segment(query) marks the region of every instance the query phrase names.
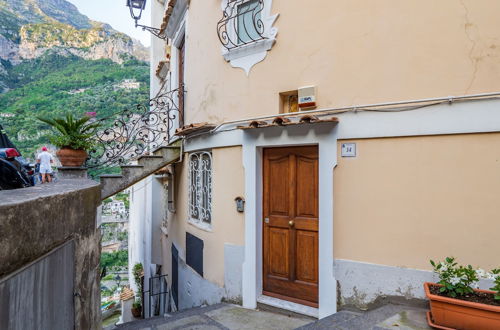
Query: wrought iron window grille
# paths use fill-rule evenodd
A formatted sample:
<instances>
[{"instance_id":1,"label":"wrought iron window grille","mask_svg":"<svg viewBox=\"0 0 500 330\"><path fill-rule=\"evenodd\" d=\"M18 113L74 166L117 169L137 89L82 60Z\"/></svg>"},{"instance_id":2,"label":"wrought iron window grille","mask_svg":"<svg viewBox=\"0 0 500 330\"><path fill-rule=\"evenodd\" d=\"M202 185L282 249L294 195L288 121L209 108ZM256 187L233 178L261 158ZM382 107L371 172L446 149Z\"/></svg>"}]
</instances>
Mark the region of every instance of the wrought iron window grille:
<instances>
[{"instance_id":1,"label":"wrought iron window grille","mask_svg":"<svg viewBox=\"0 0 500 330\"><path fill-rule=\"evenodd\" d=\"M189 217L191 222L202 224L211 224L212 185L212 153L205 151L190 154L189 159L189 170L188 174L189 190Z\"/></svg>"},{"instance_id":2,"label":"wrought iron window grille","mask_svg":"<svg viewBox=\"0 0 500 330\"><path fill-rule=\"evenodd\" d=\"M223 18L217 23L217 31L220 42L228 51L235 48L251 44L266 39L265 34L265 26L261 17L261 14L264 9L264 0L228 0L226 6L223 10Z\"/></svg>"},{"instance_id":3,"label":"wrought iron window grille","mask_svg":"<svg viewBox=\"0 0 500 330\"><path fill-rule=\"evenodd\" d=\"M175 138L175 131L183 120L183 115L179 108L179 98L184 96L186 92L184 86L171 90L165 90L165 83L157 95L149 101L149 105L139 104L131 109L127 109L108 117L97 120L100 124L100 129L95 132L96 140L96 146L90 151L86 164L87 168L98 168L125 165L131 160L148 153L161 146L170 144Z\"/></svg>"}]
</instances>

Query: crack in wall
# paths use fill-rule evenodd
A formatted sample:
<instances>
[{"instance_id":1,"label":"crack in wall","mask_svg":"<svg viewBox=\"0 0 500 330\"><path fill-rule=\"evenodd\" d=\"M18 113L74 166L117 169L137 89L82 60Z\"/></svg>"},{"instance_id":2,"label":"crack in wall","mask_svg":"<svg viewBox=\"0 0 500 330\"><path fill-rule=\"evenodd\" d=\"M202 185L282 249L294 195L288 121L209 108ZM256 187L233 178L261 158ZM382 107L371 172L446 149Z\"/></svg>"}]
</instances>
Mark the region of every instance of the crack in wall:
<instances>
[{"instance_id":1,"label":"crack in wall","mask_svg":"<svg viewBox=\"0 0 500 330\"><path fill-rule=\"evenodd\" d=\"M472 45L469 51L468 56L470 60L473 67L472 77L464 93L464 94L468 94L468 93L476 79L478 69L478 65L480 60L480 56L475 58L473 54L476 47L477 43L471 35L469 30L473 25L470 19L468 9L465 4L463 0L459 0L465 12L465 18L464 31L467 38L471 43Z\"/></svg>"}]
</instances>

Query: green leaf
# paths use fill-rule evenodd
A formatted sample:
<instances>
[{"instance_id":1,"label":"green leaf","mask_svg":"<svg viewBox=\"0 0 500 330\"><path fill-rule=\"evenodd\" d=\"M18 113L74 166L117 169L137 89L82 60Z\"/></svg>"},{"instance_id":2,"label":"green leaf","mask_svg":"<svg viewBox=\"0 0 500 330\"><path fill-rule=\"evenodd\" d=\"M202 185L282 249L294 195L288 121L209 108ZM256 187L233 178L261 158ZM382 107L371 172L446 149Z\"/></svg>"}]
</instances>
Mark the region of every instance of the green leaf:
<instances>
[{"instance_id":1,"label":"green leaf","mask_svg":"<svg viewBox=\"0 0 500 330\"><path fill-rule=\"evenodd\" d=\"M441 292L445 292L446 291L446 287L440 287L439 291Z\"/></svg>"},{"instance_id":2,"label":"green leaf","mask_svg":"<svg viewBox=\"0 0 500 330\"><path fill-rule=\"evenodd\" d=\"M436 266L434 261L432 260L430 260L430 264L434 267Z\"/></svg>"}]
</instances>

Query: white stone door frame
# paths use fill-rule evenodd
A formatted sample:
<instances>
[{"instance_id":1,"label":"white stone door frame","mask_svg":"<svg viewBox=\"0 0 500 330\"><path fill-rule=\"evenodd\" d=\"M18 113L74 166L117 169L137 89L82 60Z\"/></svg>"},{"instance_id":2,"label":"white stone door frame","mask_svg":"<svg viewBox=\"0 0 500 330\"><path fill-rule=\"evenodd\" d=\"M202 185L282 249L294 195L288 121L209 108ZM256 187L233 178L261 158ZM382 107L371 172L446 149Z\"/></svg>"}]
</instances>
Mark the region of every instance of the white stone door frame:
<instances>
[{"instance_id":1,"label":"white stone door frame","mask_svg":"<svg viewBox=\"0 0 500 330\"><path fill-rule=\"evenodd\" d=\"M243 265L242 284L242 298L244 307L253 309L257 307L257 297L262 294L262 184L263 180L262 165L262 149L268 147L276 147L318 145L319 149L319 299L318 315L320 319L335 313L337 308L337 287L334 272L333 243L333 170L337 163L337 128L336 123L319 123L267 128L259 128L246 130L243 134L243 164L245 171L245 197L246 201L245 220L245 256Z\"/></svg>"}]
</instances>

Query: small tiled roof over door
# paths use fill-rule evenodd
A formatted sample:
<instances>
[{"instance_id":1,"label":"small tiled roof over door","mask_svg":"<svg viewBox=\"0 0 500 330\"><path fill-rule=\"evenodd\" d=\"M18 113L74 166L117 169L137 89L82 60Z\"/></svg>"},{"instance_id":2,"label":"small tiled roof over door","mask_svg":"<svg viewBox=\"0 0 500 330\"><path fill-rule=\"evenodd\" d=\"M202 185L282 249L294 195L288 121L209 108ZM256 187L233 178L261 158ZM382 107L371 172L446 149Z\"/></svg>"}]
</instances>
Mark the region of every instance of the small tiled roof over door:
<instances>
[{"instance_id":1,"label":"small tiled roof over door","mask_svg":"<svg viewBox=\"0 0 500 330\"><path fill-rule=\"evenodd\" d=\"M307 124L325 123L327 122L338 123L338 117L321 117L313 115L303 115L301 116L277 116L273 118L262 120L255 120L251 121L244 125L237 126L238 129L245 129L264 128L282 126L300 125Z\"/></svg>"}]
</instances>

